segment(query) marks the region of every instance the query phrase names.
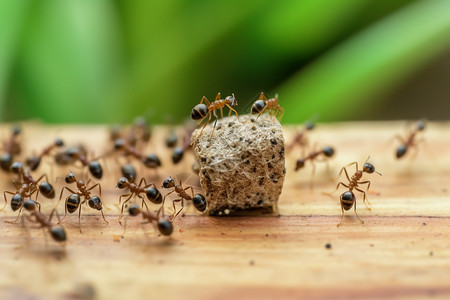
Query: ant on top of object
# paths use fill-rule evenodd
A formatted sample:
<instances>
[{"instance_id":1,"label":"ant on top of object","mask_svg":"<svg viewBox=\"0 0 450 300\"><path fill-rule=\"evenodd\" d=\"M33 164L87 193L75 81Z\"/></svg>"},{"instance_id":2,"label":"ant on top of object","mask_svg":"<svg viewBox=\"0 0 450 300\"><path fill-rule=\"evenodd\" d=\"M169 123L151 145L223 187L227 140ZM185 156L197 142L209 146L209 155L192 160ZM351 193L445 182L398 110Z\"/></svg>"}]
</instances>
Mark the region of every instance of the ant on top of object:
<instances>
[{"instance_id":1,"label":"ant on top of object","mask_svg":"<svg viewBox=\"0 0 450 300\"><path fill-rule=\"evenodd\" d=\"M31 157L26 159L26 164L30 169L32 171L36 170L39 166L41 162L42 157L49 155L50 152L56 147L60 147L64 146L64 144L62 140L58 138L52 143L52 144L44 148L39 155L35 156L31 156Z\"/></svg>"},{"instance_id":2,"label":"ant on top of object","mask_svg":"<svg viewBox=\"0 0 450 300\"><path fill-rule=\"evenodd\" d=\"M32 176L28 171L24 171L22 163L18 162L14 162L11 167L11 171L16 174L18 174L19 178L18 183L23 184L23 183L29 186L29 189L33 190L39 187L39 191L47 198L52 199L55 197L55 191L53 187L49 182L48 178L46 174L44 174L36 180ZM45 176L46 181L39 183Z\"/></svg>"},{"instance_id":3,"label":"ant on top of object","mask_svg":"<svg viewBox=\"0 0 450 300\"><path fill-rule=\"evenodd\" d=\"M119 150L123 151L124 155L127 156L132 156L140 160L146 167L151 168L156 168L161 166L161 162L158 156L154 154L149 154L146 156L139 151L134 147L130 145L123 139L120 138L115 140L114 145L114 150Z\"/></svg>"},{"instance_id":4,"label":"ant on top of object","mask_svg":"<svg viewBox=\"0 0 450 300\"><path fill-rule=\"evenodd\" d=\"M236 110L231 107L234 106L238 106L238 103L234 95L228 96L224 99L221 99L221 93L219 92L216 96L215 100L211 104L209 101L204 95L199 103L194 107L191 112L191 118L196 121L198 121L197 126L208 116L208 121L204 125L201 130L199 136L201 135L203 131L206 126L210 121L213 115L216 119L211 134L211 138L212 138L214 130L216 126L217 121L219 118L216 112L219 108L221 113L221 117L223 117L223 109L226 105L230 110L228 116L231 116L231 112L235 112L235 113L239 121L239 116ZM202 103L206 101L206 104Z\"/></svg>"},{"instance_id":5,"label":"ant on top of object","mask_svg":"<svg viewBox=\"0 0 450 300\"><path fill-rule=\"evenodd\" d=\"M172 188L174 189L168 193L164 196L163 203L161 208L164 206L165 200L167 196L175 192L179 198L179 199L172 200L173 207L175 212L170 216L170 220L173 221L178 214L183 210L184 206L184 200L188 201L192 201L194 206L198 211L203 212L206 210L207 202L202 194L194 194L192 185L185 188L182 185L182 181L177 185L172 177L168 177L163 183L163 188L167 189ZM181 202L181 207L177 212L175 205L176 202ZM191 196L185 191L189 189L191 190Z\"/></svg>"},{"instance_id":6,"label":"ant on top of object","mask_svg":"<svg viewBox=\"0 0 450 300\"><path fill-rule=\"evenodd\" d=\"M51 223L51 219L52 219L54 212L60 222L59 216L57 213L56 209L53 209L48 219L48 221L46 216L39 211L35 210L38 203L31 199L25 201L23 205L26 210L30 212L30 215L26 218L33 222L40 224L42 228L47 228L50 234L55 241L60 242L64 242L67 240L66 233L63 227L59 225L55 225Z\"/></svg>"},{"instance_id":7,"label":"ant on top of object","mask_svg":"<svg viewBox=\"0 0 450 300\"><path fill-rule=\"evenodd\" d=\"M397 148L396 153L396 158L398 159L404 156L407 152L410 147L417 147L417 143L421 142L416 140L416 135L420 132L424 130L426 126L424 121L418 121L415 126L409 133L407 138L405 139L398 135L396 137L402 144Z\"/></svg>"},{"instance_id":8,"label":"ant on top of object","mask_svg":"<svg viewBox=\"0 0 450 300\"><path fill-rule=\"evenodd\" d=\"M20 127L18 126L13 126L12 131L11 137L6 141L4 141L3 146L3 150L5 151L0 157L0 166L4 171L9 172L12 164L13 163L14 155L20 154L21 150L21 148L20 144L17 139L21 131Z\"/></svg>"},{"instance_id":9,"label":"ant on top of object","mask_svg":"<svg viewBox=\"0 0 450 300\"><path fill-rule=\"evenodd\" d=\"M305 122L304 129L296 133L289 145L286 146L286 152L288 153L297 145L303 147L307 145L307 136L306 138L307 133L315 128L315 124L313 122L307 121L309 122Z\"/></svg>"},{"instance_id":10,"label":"ant on top of object","mask_svg":"<svg viewBox=\"0 0 450 300\"><path fill-rule=\"evenodd\" d=\"M62 220L67 216L67 212L73 213L79 208L79 217L78 215L80 230L81 232L81 211L82 205L86 202L92 208L100 211L103 219L105 223L108 223L105 218L103 212L103 207L101 199L101 185L98 183L90 187L86 186L89 184L90 180L86 183L82 180L78 180L75 175L71 170L70 172L65 178L65 182L69 184L76 183L77 191L73 191L73 190L65 186L61 190L60 196L56 206L54 207L56 208L61 200L65 189L72 193L71 195L66 198L65 205L65 214ZM98 187L100 197L91 195L91 190L96 187ZM83 201L81 201L81 197L85 197Z\"/></svg>"},{"instance_id":11,"label":"ant on top of object","mask_svg":"<svg viewBox=\"0 0 450 300\"><path fill-rule=\"evenodd\" d=\"M158 216L161 210L160 209L156 215L152 213L147 209L146 211L139 208L139 206L135 204L132 204L128 209L130 215L133 216L138 216L136 215L142 214L142 216L145 221L143 224L148 223L152 223L154 227L156 221L156 226L158 231L163 235L165 236L169 236L172 234L173 230L173 226L171 222L171 221L164 217Z\"/></svg>"},{"instance_id":12,"label":"ant on top of object","mask_svg":"<svg viewBox=\"0 0 450 300\"><path fill-rule=\"evenodd\" d=\"M334 152L334 148L327 146L322 149L318 151L313 151L303 158L297 160L296 163L295 171L296 171L304 167L306 161L310 160L312 164L313 168L313 175L315 171L315 167L314 160L316 160L319 155L323 155L328 158L333 156L335 151Z\"/></svg>"},{"instance_id":13,"label":"ant on top of object","mask_svg":"<svg viewBox=\"0 0 450 300\"><path fill-rule=\"evenodd\" d=\"M134 180L132 181L124 177L123 177L118 180L117 187L120 189L129 188L129 193L121 195L119 198L119 206L123 197L128 197L122 204L121 212L118 219L120 224L123 213L124 208L126 204L131 198L134 194L135 195L142 199L142 206L146 206L145 199L142 193L145 193L147 197L152 203L157 204L161 204L163 200L162 196L156 187L153 183L147 184L145 178L142 178L138 184L134 183ZM144 183L144 186L141 184Z\"/></svg>"},{"instance_id":14,"label":"ant on top of object","mask_svg":"<svg viewBox=\"0 0 450 300\"><path fill-rule=\"evenodd\" d=\"M267 110L276 110L274 114L275 118L281 108L281 114L280 119L284 113L284 109L278 104L278 95L276 94L274 98L267 99L267 98L264 93L265 92L261 92L259 97L254 103L252 106L251 110L251 114L258 114L257 119Z\"/></svg>"},{"instance_id":15,"label":"ant on top of object","mask_svg":"<svg viewBox=\"0 0 450 300\"><path fill-rule=\"evenodd\" d=\"M381 176L381 173L375 171L373 164L367 162L370 157L369 157L364 164L362 171L358 167L358 163L356 162L351 163L341 169L338 176L342 175L343 170L349 182L348 184L341 182L337 183L336 191L341 184L349 190L340 195L340 201L342 213L341 220L337 225L338 228L340 225L341 227L344 215L344 210L349 211L353 205L354 206L354 210L357 217L362 224L364 223L359 217L356 211L356 198L353 192L355 190L363 194L363 202L369 211L372 209L368 206L369 202L366 198L366 192L364 191L359 188L359 184L367 184L366 191L368 191L370 187L370 181L360 181L364 173L371 174L375 172ZM352 165L356 165L356 171L352 177L350 178L347 172L346 168Z\"/></svg>"}]
</instances>

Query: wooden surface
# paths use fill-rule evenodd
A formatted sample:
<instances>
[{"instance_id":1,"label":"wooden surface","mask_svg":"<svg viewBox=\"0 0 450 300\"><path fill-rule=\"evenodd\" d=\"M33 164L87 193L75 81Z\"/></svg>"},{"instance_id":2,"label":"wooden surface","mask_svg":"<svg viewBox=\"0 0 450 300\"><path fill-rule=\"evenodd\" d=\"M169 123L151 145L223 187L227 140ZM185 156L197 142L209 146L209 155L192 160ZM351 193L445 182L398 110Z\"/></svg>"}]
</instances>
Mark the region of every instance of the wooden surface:
<instances>
[{"instance_id":1,"label":"wooden surface","mask_svg":"<svg viewBox=\"0 0 450 300\"><path fill-rule=\"evenodd\" d=\"M327 168L325 163L318 163L311 190L311 165L296 173L293 169L299 150L287 156L287 176L279 204L279 215L269 216L211 218L188 210L186 216L176 219L174 235L170 238L156 236L149 226L145 235L139 219L128 218L128 227L125 236L113 239L123 231L116 221L118 211L115 207L120 191L114 187L119 177L116 162L108 161L106 178L101 181L103 192L102 199L111 210L105 210L108 225L103 224L100 215L84 207L82 221L83 234L78 233L77 216L69 216L64 223L69 239L65 248L50 240L41 230L30 228L28 240L21 224L9 224L2 222L14 218L9 206L1 214L0 299L83 299L93 297L100 299L237 299L376 299L380 298L397 299L450 299L450 124L430 123L423 135L426 141L420 145L417 157L396 161L393 156L397 143L391 138L396 134L404 134L404 122L386 123L347 123L318 126L309 136L311 142L335 147L337 152ZM366 210L358 193L358 211L365 224L358 223L352 210L346 213L343 226L335 227L340 218L339 196L342 188L332 198L321 193L333 191L338 181L336 175L342 166L354 161L363 163L369 155L376 168L383 176L365 174L363 178L373 181L369 195L373 211ZM24 125L25 153L40 148L57 136L65 138L67 145L82 141L99 155L107 148L107 129L103 127L48 127ZM164 167L157 173L147 170L146 177L160 176L158 187L165 176L178 174L190 169L190 157L179 166L173 167L162 141L169 128L156 128L147 152L155 152L162 156ZM6 176L1 172L1 190L12 189ZM43 212L48 213L55 201L43 200ZM63 177L68 171L55 168L46 171ZM295 129L291 128L285 128L288 142ZM1 126L1 137L8 134L8 127ZM324 246L331 243L331 250ZM57 191L62 187L59 180Z\"/></svg>"}]
</instances>

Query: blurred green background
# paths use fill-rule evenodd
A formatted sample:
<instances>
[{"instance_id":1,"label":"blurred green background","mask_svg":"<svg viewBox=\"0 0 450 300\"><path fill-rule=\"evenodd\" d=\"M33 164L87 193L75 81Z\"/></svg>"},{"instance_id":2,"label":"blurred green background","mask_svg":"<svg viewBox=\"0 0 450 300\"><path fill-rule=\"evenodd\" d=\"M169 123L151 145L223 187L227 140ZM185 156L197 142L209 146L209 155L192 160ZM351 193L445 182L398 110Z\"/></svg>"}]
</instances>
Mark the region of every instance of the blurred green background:
<instances>
[{"instance_id":1,"label":"blurred green background","mask_svg":"<svg viewBox=\"0 0 450 300\"><path fill-rule=\"evenodd\" d=\"M4 122L31 119L38 119L51 123L129 123L138 115L144 115L153 123L182 122L204 94L211 100L219 90L224 95L235 93L239 103L238 112L248 111L261 90L272 96L278 92L281 105L285 108L284 123L299 123L313 117L321 121L403 119L448 119L450 64L450 0L368 0L238 1L234 0L222 1L194 0L174 1L45 0L41 1L1 0L0 8L0 120Z\"/></svg>"}]
</instances>

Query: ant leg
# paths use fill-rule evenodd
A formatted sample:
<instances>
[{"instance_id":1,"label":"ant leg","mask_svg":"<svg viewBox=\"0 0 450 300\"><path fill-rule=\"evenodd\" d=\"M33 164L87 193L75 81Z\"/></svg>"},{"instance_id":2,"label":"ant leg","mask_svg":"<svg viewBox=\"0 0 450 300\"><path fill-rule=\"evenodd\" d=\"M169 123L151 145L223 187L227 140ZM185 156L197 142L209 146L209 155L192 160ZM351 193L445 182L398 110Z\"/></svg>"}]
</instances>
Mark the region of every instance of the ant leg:
<instances>
[{"instance_id":1,"label":"ant leg","mask_svg":"<svg viewBox=\"0 0 450 300\"><path fill-rule=\"evenodd\" d=\"M348 185L343 183L344 182L339 182L337 185L335 190L331 192L322 192L322 194L330 196L336 191L337 191L340 185L341 185L347 188L348 190L349 188L349 186Z\"/></svg>"},{"instance_id":2,"label":"ant leg","mask_svg":"<svg viewBox=\"0 0 450 300\"><path fill-rule=\"evenodd\" d=\"M210 120L211 120L212 116L211 112L209 112L209 116L208 120L204 125L201 130L199 135L198 135L199 137L202 133L207 124L209 124ZM203 122L203 119L202 120Z\"/></svg>"},{"instance_id":3,"label":"ant leg","mask_svg":"<svg viewBox=\"0 0 450 300\"><path fill-rule=\"evenodd\" d=\"M100 183L98 183L94 185L87 190L89 191L93 189L98 186L99 194L100 198L102 193L101 191L101 187ZM87 184L86 185L87 187Z\"/></svg>"},{"instance_id":4,"label":"ant leg","mask_svg":"<svg viewBox=\"0 0 450 300\"><path fill-rule=\"evenodd\" d=\"M102 217L105 223L108 224L109 224L108 220L107 222L104 215L103 210L100 210L100 211L102 215Z\"/></svg>"},{"instance_id":5,"label":"ant leg","mask_svg":"<svg viewBox=\"0 0 450 300\"><path fill-rule=\"evenodd\" d=\"M170 218L170 220L172 223L177 216L183 209L184 207L184 203L183 198L179 198L181 199L177 199L172 201L174 210L174 216L173 214ZM175 203L176 202L181 202L181 206L179 210L178 210L175 215L176 208Z\"/></svg>"},{"instance_id":6,"label":"ant leg","mask_svg":"<svg viewBox=\"0 0 450 300\"><path fill-rule=\"evenodd\" d=\"M238 121L242 123L242 121L240 121L239 116L236 110L232 108L229 104L226 104L226 106L230 109L229 114L230 117L231 115L231 113L234 112L235 112L235 113L237 117Z\"/></svg>"},{"instance_id":7,"label":"ant leg","mask_svg":"<svg viewBox=\"0 0 450 300\"><path fill-rule=\"evenodd\" d=\"M266 101L267 99L264 93L265 92L261 92L259 98L256 100L261 100Z\"/></svg>"},{"instance_id":8,"label":"ant leg","mask_svg":"<svg viewBox=\"0 0 450 300\"><path fill-rule=\"evenodd\" d=\"M121 211L119 216L118 219L119 224L121 224L121 220L123 213L124 208L126 203L130 200L133 195L133 193L130 194L122 195L119 197L119 206L121 201L122 196L124 196L129 195L129 196L123 203L121 207Z\"/></svg>"},{"instance_id":9,"label":"ant leg","mask_svg":"<svg viewBox=\"0 0 450 300\"><path fill-rule=\"evenodd\" d=\"M341 211L342 209L341 219L339 223L338 222L337 227L340 227L342 225L344 214L344 209L341 203Z\"/></svg>"},{"instance_id":10,"label":"ant leg","mask_svg":"<svg viewBox=\"0 0 450 300\"><path fill-rule=\"evenodd\" d=\"M0 209L0 211L3 211L7 205L7 200L6 193L10 194L14 196L16 194L9 191L4 191L4 198L5 202L4 206Z\"/></svg>"},{"instance_id":11,"label":"ant leg","mask_svg":"<svg viewBox=\"0 0 450 300\"><path fill-rule=\"evenodd\" d=\"M362 190L358 188L355 188L355 190L356 190L363 194L363 202L368 210L371 211L371 209L368 205L368 200L366 199L366 195L365 191Z\"/></svg>"},{"instance_id":12,"label":"ant leg","mask_svg":"<svg viewBox=\"0 0 450 300\"><path fill-rule=\"evenodd\" d=\"M260 111L256 119L257 121L258 119L264 112L267 108L269 106L265 105L263 109L262 108L261 113Z\"/></svg>"},{"instance_id":13,"label":"ant leg","mask_svg":"<svg viewBox=\"0 0 450 300\"><path fill-rule=\"evenodd\" d=\"M145 206L148 211L149 209L145 201L145 199L142 195L138 195L139 199L140 197L142 201L142 205L141 203L142 208Z\"/></svg>"},{"instance_id":14,"label":"ant leg","mask_svg":"<svg viewBox=\"0 0 450 300\"><path fill-rule=\"evenodd\" d=\"M283 106L282 108L279 104L278 107L279 111L280 109L280 114L278 119L281 121L281 120L284 115L284 111L285 113ZM278 113L278 110L277 111Z\"/></svg>"},{"instance_id":15,"label":"ant leg","mask_svg":"<svg viewBox=\"0 0 450 300\"><path fill-rule=\"evenodd\" d=\"M193 187L191 186L187 187L183 190L186 190L191 189L192 199L194 196L194 194Z\"/></svg>"},{"instance_id":16,"label":"ant leg","mask_svg":"<svg viewBox=\"0 0 450 300\"><path fill-rule=\"evenodd\" d=\"M174 190L176 189L173 190L165 195L162 202L161 206L163 207L165 202L166 197L176 191Z\"/></svg>"},{"instance_id":17,"label":"ant leg","mask_svg":"<svg viewBox=\"0 0 450 300\"><path fill-rule=\"evenodd\" d=\"M81 216L82 204L84 203L81 203L79 207L79 217L78 215L79 223L78 221L79 229L80 233L82 233L81 226Z\"/></svg>"},{"instance_id":18,"label":"ant leg","mask_svg":"<svg viewBox=\"0 0 450 300\"><path fill-rule=\"evenodd\" d=\"M368 184L366 190L368 193L371 183L370 181L365 181L363 182L358 182L358 184L366 184L366 183ZM366 200L369 205L371 205L368 199L368 197Z\"/></svg>"},{"instance_id":19,"label":"ant leg","mask_svg":"<svg viewBox=\"0 0 450 300\"><path fill-rule=\"evenodd\" d=\"M200 104L204 103L202 102L205 101L207 106L210 106L211 105L207 98L204 96L203 96L200 102Z\"/></svg>"},{"instance_id":20,"label":"ant leg","mask_svg":"<svg viewBox=\"0 0 450 300\"><path fill-rule=\"evenodd\" d=\"M220 107L221 118L223 118L223 109L224 108Z\"/></svg>"},{"instance_id":21,"label":"ant leg","mask_svg":"<svg viewBox=\"0 0 450 300\"><path fill-rule=\"evenodd\" d=\"M354 207L354 211L357 217L361 224L364 224L364 221L362 221L357 213L356 208L356 202L355 200Z\"/></svg>"},{"instance_id":22,"label":"ant leg","mask_svg":"<svg viewBox=\"0 0 450 300\"><path fill-rule=\"evenodd\" d=\"M55 207L56 209L58 205L62 198L63 193L64 189L65 189L72 193L73 194L78 194L69 188L64 186L61 191L59 199Z\"/></svg>"},{"instance_id":23,"label":"ant leg","mask_svg":"<svg viewBox=\"0 0 450 300\"><path fill-rule=\"evenodd\" d=\"M9 221L7 220L4 222L12 224L16 223L20 216L23 206L21 208L20 206L19 212L16 219L13 221Z\"/></svg>"}]
</instances>

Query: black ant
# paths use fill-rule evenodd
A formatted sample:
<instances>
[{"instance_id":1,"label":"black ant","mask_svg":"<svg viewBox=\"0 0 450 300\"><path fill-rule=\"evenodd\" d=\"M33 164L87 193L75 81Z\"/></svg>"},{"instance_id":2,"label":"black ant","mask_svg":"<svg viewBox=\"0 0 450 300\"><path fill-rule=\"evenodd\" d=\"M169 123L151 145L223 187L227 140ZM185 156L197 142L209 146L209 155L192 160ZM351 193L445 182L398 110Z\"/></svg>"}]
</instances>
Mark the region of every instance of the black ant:
<instances>
[{"instance_id":1,"label":"black ant","mask_svg":"<svg viewBox=\"0 0 450 300\"><path fill-rule=\"evenodd\" d=\"M11 167L11 171L19 176L19 183L24 183L28 185L30 189L35 190L33 189L39 188L39 191L47 198L52 200L55 196L55 191L53 187L49 182L48 178L46 174L44 174L36 180L32 176L29 172L24 171L23 166L20 162L14 162ZM39 183L45 176L46 181Z\"/></svg>"},{"instance_id":2,"label":"black ant","mask_svg":"<svg viewBox=\"0 0 450 300\"><path fill-rule=\"evenodd\" d=\"M295 170L296 171L304 167L306 161L310 160L313 166L313 175L315 171L315 166L314 161L319 155L323 155L328 158L333 156L335 151L332 147L328 146L327 146L322 149L318 151L313 151L305 157L296 161L296 165Z\"/></svg>"},{"instance_id":3,"label":"black ant","mask_svg":"<svg viewBox=\"0 0 450 300\"><path fill-rule=\"evenodd\" d=\"M347 184L340 182L337 184L336 191L341 184L349 190L340 195L340 201L342 213L341 220L337 225L338 228L340 225L341 227L344 215L344 210L346 211L350 210L352 206L354 206L354 210L357 217L359 221L363 224L364 223L359 217L356 211L356 198L353 192L355 190L363 194L363 202L368 210L371 210L368 204L370 204L366 198L366 192L357 187L361 184L368 184L366 190L367 192L370 187L370 181L360 181L364 172L369 174L374 173L381 174L375 171L375 167L370 163L367 162L369 157L364 164L362 171L358 167L358 163L354 162L342 168L339 173L339 177L344 171L349 183ZM347 172L346 168L352 165L356 165L356 171L352 177L350 178Z\"/></svg>"},{"instance_id":4,"label":"black ant","mask_svg":"<svg viewBox=\"0 0 450 300\"><path fill-rule=\"evenodd\" d=\"M223 117L223 109L226 105L230 110L228 116L231 116L231 112L234 111L239 121L239 116L236 110L233 109L232 106L237 106L238 103L234 95L228 96L224 99L220 99L221 93L219 92L216 96L215 100L211 104L205 96L203 96L199 104L194 107L191 112L191 118L196 121L198 121L197 126L208 116L208 121L204 125L201 130L199 136L201 135L203 131L206 126L210 121L213 115L216 119L214 125L211 135L211 139L212 138L214 130L216 126L217 121L219 118L216 112L219 108L221 113L221 117ZM202 103L206 101L206 104Z\"/></svg>"},{"instance_id":5,"label":"black ant","mask_svg":"<svg viewBox=\"0 0 450 300\"><path fill-rule=\"evenodd\" d=\"M120 189L129 188L130 193L124 194L119 197L119 206L123 197L128 197L122 204L121 212L118 219L119 223L121 223L121 219L123 214L123 210L126 204L131 198L134 194L135 195L142 199L142 206L146 206L145 199L142 193L145 193L147 197L152 203L157 204L161 204L163 200L162 196L156 187L153 183L147 184L145 178L142 178L138 184L134 183L134 180L132 181L124 177L123 177L118 180L117 187ZM146 186L141 186L143 182Z\"/></svg>"},{"instance_id":6,"label":"black ant","mask_svg":"<svg viewBox=\"0 0 450 300\"><path fill-rule=\"evenodd\" d=\"M81 211L82 205L86 202L93 209L99 210L105 223L108 223L105 218L103 212L103 207L101 199L101 187L99 183L96 184L90 187L86 187L88 186L90 179L86 184L83 180L78 180L72 170L65 178L65 182L69 184L76 183L77 187L77 191L74 191L69 188L65 186L62 188L58 202L55 208L57 207L62 198L65 189L72 193L71 195L66 198L65 205L65 214L63 220L67 216L67 212L73 213L79 208L79 224L81 227ZM100 196L91 196L91 191L93 188L98 187ZM85 197L83 201L81 201L81 197Z\"/></svg>"},{"instance_id":7,"label":"black ant","mask_svg":"<svg viewBox=\"0 0 450 300\"><path fill-rule=\"evenodd\" d=\"M62 140L58 138L50 145L44 148L38 156L33 156L27 159L26 160L26 164L30 169L32 171L36 170L39 166L41 162L42 157L49 155L50 152L56 147L60 147L64 146L64 144Z\"/></svg>"},{"instance_id":8,"label":"black ant","mask_svg":"<svg viewBox=\"0 0 450 300\"><path fill-rule=\"evenodd\" d=\"M83 166L88 166L90 174L98 179L101 179L103 174L103 170L99 162L95 160L93 161L89 161L85 155L85 154L81 152L76 148L70 148L68 152L69 157L73 157L75 160L79 160Z\"/></svg>"},{"instance_id":9,"label":"black ant","mask_svg":"<svg viewBox=\"0 0 450 300\"><path fill-rule=\"evenodd\" d=\"M55 241L60 242L65 242L67 239L65 229L61 226L50 223L54 213L55 213L59 221L59 216L56 211L56 209L53 209L48 219L48 221L46 216L39 211L35 210L38 203L31 199L29 199L24 202L23 206L26 210L30 212L30 215L26 218L33 222L40 224L42 228L47 228L50 234Z\"/></svg>"},{"instance_id":10,"label":"black ant","mask_svg":"<svg viewBox=\"0 0 450 300\"><path fill-rule=\"evenodd\" d=\"M280 119L284 112L284 110L278 103L278 94L277 96L276 94L274 98L267 99L264 93L262 92L261 92L259 97L254 103L252 106L251 110L251 114L258 114L257 119L267 110L276 110L274 114L275 118L281 108L281 114Z\"/></svg>"},{"instance_id":11,"label":"black ant","mask_svg":"<svg viewBox=\"0 0 450 300\"><path fill-rule=\"evenodd\" d=\"M198 211L203 212L206 210L207 204L205 199L202 194L194 194L192 185L185 188L183 188L181 180L179 184L175 184L175 181L170 177L163 182L163 187L167 189L172 188L174 189L168 193L164 197L162 207L164 206L165 198L169 195L175 192L180 198L178 199L172 200L173 208L174 208L174 212L170 218L172 222L178 214L183 210L184 206L184 200L188 201L192 201L194 206ZM175 202L181 202L181 208L176 212ZM189 189L191 190L191 196L185 191Z\"/></svg>"},{"instance_id":12,"label":"black ant","mask_svg":"<svg viewBox=\"0 0 450 300\"><path fill-rule=\"evenodd\" d=\"M286 146L286 152L290 152L297 145L303 147L307 145L307 136L306 138L307 133L315 128L315 124L312 122L309 122L309 121L305 123L304 129L296 133L292 140L290 144Z\"/></svg>"},{"instance_id":13,"label":"black ant","mask_svg":"<svg viewBox=\"0 0 450 300\"><path fill-rule=\"evenodd\" d=\"M30 199L33 194L39 191L36 187L33 188L28 184L23 183L21 187L14 193L9 191L4 191L4 196L5 204L1 210L5 208L7 204L7 200L6 195L7 194L13 195L11 199L11 208L14 212L18 210L19 210L19 212L17 218L13 221L4 221L8 223L13 223L17 222L22 210L24 202L24 199ZM39 207L40 209L40 204L37 202L38 192L36 195L36 203Z\"/></svg>"},{"instance_id":14,"label":"black ant","mask_svg":"<svg viewBox=\"0 0 450 300\"><path fill-rule=\"evenodd\" d=\"M405 139L398 135L396 137L402 144L397 148L396 153L396 158L400 158L404 156L407 152L410 147L417 147L418 141L416 141L416 135L420 132L424 130L426 126L424 121L418 121L415 126L409 133L408 137Z\"/></svg>"},{"instance_id":15,"label":"black ant","mask_svg":"<svg viewBox=\"0 0 450 300\"><path fill-rule=\"evenodd\" d=\"M165 236L169 236L172 234L173 230L173 226L171 222L167 218L161 217L159 215L160 210L156 215L152 213L147 209L147 211L140 209L138 205L134 204L132 204L128 209L130 215L132 216L136 216L140 214L142 214L142 216L145 221L143 224L148 223L152 223L154 226L155 224L154 222L156 222L156 227L161 234Z\"/></svg>"},{"instance_id":16,"label":"black ant","mask_svg":"<svg viewBox=\"0 0 450 300\"><path fill-rule=\"evenodd\" d=\"M0 166L4 171L9 172L12 164L13 163L14 155L20 154L21 150L21 148L20 144L17 140L18 135L20 134L21 130L19 126L14 126L12 129L12 133L10 139L4 142L3 145L3 150L5 151L0 157Z\"/></svg>"},{"instance_id":17,"label":"black ant","mask_svg":"<svg viewBox=\"0 0 450 300\"><path fill-rule=\"evenodd\" d=\"M138 159L143 162L144 165L149 168L156 168L161 166L161 162L158 156L154 154L150 154L146 156L144 155L134 147L130 145L123 139L116 139L114 145L114 149L123 151L124 155L127 156L132 156Z\"/></svg>"}]
</instances>

